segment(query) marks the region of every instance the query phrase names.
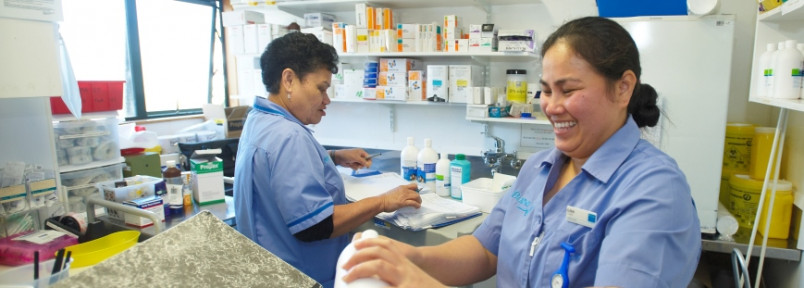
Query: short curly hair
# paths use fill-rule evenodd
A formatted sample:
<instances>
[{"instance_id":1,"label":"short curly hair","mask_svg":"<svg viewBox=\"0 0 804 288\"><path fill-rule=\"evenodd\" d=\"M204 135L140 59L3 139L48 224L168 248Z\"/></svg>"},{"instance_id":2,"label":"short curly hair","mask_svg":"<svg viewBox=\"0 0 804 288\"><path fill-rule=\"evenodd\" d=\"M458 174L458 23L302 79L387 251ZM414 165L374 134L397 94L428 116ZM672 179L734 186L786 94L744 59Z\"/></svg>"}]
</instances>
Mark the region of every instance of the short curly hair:
<instances>
[{"instance_id":1,"label":"short curly hair","mask_svg":"<svg viewBox=\"0 0 804 288\"><path fill-rule=\"evenodd\" d=\"M282 71L287 68L291 69L298 75L299 79L303 79L306 75L319 69L324 68L330 71L334 74L338 72L338 55L335 49L330 45L320 42L315 35L297 32L291 32L283 36L275 39L265 48L261 58L262 80L268 92L274 94L279 92Z\"/></svg>"}]
</instances>

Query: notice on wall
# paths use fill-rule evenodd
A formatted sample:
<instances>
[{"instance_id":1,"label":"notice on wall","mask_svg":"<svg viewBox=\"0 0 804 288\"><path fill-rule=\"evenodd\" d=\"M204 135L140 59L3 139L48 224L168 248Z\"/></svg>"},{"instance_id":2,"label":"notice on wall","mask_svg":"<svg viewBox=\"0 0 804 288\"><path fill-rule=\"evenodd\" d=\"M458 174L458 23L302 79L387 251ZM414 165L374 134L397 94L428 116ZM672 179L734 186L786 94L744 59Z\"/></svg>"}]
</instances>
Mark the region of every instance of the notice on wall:
<instances>
[{"instance_id":1,"label":"notice on wall","mask_svg":"<svg viewBox=\"0 0 804 288\"><path fill-rule=\"evenodd\" d=\"M529 150L538 151L552 148L554 146L555 138L551 125L522 125L521 132L520 146L534 148Z\"/></svg>"},{"instance_id":2,"label":"notice on wall","mask_svg":"<svg viewBox=\"0 0 804 288\"><path fill-rule=\"evenodd\" d=\"M26 20L49 21L51 22L62 21L63 17L61 6L61 0L0 0L0 17L21 19Z\"/></svg>"}]
</instances>

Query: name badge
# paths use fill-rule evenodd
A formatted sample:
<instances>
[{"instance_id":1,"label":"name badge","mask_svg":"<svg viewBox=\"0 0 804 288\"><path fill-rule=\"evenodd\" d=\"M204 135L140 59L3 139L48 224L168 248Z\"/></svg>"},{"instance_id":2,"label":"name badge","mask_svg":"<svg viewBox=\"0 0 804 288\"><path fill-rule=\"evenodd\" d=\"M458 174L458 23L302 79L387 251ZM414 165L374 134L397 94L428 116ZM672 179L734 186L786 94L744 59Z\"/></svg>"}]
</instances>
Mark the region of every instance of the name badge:
<instances>
[{"instance_id":1,"label":"name badge","mask_svg":"<svg viewBox=\"0 0 804 288\"><path fill-rule=\"evenodd\" d=\"M597 214L593 212L583 209L576 207L571 206L567 206L566 213L566 217L567 221L573 223L592 228L596 225L597 221Z\"/></svg>"}]
</instances>

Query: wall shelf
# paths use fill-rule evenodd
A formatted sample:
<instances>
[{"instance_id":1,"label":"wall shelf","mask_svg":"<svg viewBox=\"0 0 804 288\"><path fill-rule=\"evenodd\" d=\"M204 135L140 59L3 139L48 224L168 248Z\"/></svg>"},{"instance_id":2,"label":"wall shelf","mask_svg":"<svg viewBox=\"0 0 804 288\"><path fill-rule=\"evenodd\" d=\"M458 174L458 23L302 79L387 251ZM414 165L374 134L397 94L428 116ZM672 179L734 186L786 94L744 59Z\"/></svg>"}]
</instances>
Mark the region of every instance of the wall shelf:
<instances>
[{"instance_id":1,"label":"wall shelf","mask_svg":"<svg viewBox=\"0 0 804 288\"><path fill-rule=\"evenodd\" d=\"M423 58L438 58L442 59L471 58L483 62L521 62L536 61L540 59L540 55L534 53L522 52L378 52L376 53L342 53L338 56L343 59L357 58L388 57Z\"/></svg>"},{"instance_id":2,"label":"wall shelf","mask_svg":"<svg viewBox=\"0 0 804 288\"><path fill-rule=\"evenodd\" d=\"M331 98L331 103L356 103L377 104L400 105L410 105L442 107L455 106L465 106L466 103L437 102L423 101L404 101L382 100L358 99L349 99Z\"/></svg>"},{"instance_id":3,"label":"wall shelf","mask_svg":"<svg viewBox=\"0 0 804 288\"><path fill-rule=\"evenodd\" d=\"M749 101L752 102L786 109L798 111L804 111L804 99L779 99L759 97L749 98Z\"/></svg>"},{"instance_id":4,"label":"wall shelf","mask_svg":"<svg viewBox=\"0 0 804 288\"><path fill-rule=\"evenodd\" d=\"M467 120L478 122L484 122L507 123L523 124L546 125L550 125L550 122L547 120L529 118L531 119L517 118L510 117L498 118L482 118L466 117L466 121Z\"/></svg>"},{"instance_id":5,"label":"wall shelf","mask_svg":"<svg viewBox=\"0 0 804 288\"><path fill-rule=\"evenodd\" d=\"M532 4L541 2L537 0L439 0L337 0L309 0L307 1L282 1L276 3L276 7L291 14L300 15L305 13L326 11L331 12L345 12L354 10L354 5L360 3L365 3L377 7L384 7L397 9L418 8L452 7L461 6L473 6L484 7L490 5L501 5Z\"/></svg>"}]
</instances>

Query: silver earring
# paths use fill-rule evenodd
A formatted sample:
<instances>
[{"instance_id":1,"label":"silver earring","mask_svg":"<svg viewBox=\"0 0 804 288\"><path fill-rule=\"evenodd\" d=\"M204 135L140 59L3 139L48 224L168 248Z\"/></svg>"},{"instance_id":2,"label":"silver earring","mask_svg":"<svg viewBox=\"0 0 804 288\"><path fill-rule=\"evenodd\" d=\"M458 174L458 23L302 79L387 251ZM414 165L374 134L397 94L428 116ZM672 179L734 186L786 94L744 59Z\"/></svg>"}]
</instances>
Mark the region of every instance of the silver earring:
<instances>
[{"instance_id":1,"label":"silver earring","mask_svg":"<svg viewBox=\"0 0 804 288\"><path fill-rule=\"evenodd\" d=\"M287 94L287 98L290 99L291 98L291 94L289 91Z\"/></svg>"}]
</instances>

